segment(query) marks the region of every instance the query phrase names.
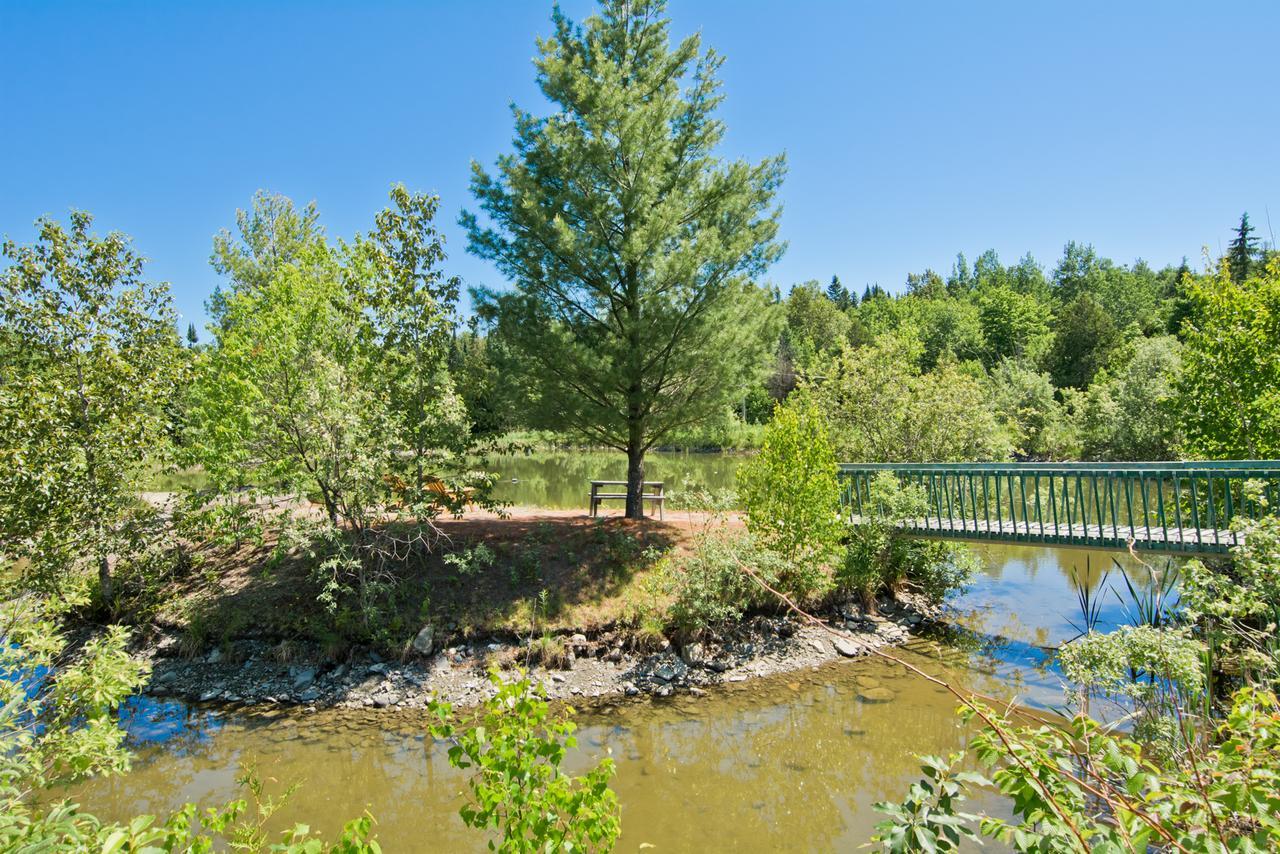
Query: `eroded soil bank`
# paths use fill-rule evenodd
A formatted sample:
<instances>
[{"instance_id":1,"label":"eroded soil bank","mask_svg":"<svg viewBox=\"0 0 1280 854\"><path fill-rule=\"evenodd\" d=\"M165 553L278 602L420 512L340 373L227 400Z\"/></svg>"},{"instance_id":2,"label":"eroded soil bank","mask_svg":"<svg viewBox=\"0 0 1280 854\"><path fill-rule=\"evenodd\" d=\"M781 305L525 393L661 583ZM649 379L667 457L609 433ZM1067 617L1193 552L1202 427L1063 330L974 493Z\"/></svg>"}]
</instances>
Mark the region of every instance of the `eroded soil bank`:
<instances>
[{"instance_id":1,"label":"eroded soil bank","mask_svg":"<svg viewBox=\"0 0 1280 854\"><path fill-rule=\"evenodd\" d=\"M489 670L529 669L553 698L664 695L814 666L904 641L912 627L933 616L927 602L885 600L873 615L851 600L822 614L839 636L787 616L758 615L693 642L674 644L634 614L661 612L663 565L691 549L707 525L741 527L740 518L672 510L661 520L591 519L580 511L513 508L502 515L470 511L465 518L441 520L439 539L432 551L397 569L396 611L388 615L382 644L335 639L304 561L283 558L270 539L205 549L194 557L195 570L173 584L138 652L153 662L150 695L233 705L288 705L309 708L422 707L432 695L459 705L478 704L491 690Z\"/></svg>"}]
</instances>

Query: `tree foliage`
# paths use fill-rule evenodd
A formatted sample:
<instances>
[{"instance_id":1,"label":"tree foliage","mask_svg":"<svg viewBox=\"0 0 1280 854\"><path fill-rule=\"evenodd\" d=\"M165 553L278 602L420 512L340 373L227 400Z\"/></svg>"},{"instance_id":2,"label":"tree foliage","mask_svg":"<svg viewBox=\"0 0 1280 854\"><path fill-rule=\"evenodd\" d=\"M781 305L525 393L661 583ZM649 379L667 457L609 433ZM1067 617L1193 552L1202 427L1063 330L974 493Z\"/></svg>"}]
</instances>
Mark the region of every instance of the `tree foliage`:
<instances>
[{"instance_id":1,"label":"tree foliage","mask_svg":"<svg viewBox=\"0 0 1280 854\"><path fill-rule=\"evenodd\" d=\"M1196 284L1191 290L1193 306L1184 328L1183 366L1178 383L1180 423L1190 452L1211 459L1269 459L1280 455L1280 261L1273 259L1258 277L1236 283L1225 266Z\"/></svg>"},{"instance_id":2,"label":"tree foliage","mask_svg":"<svg viewBox=\"0 0 1280 854\"><path fill-rule=\"evenodd\" d=\"M870 346L846 350L832 362L823 381L813 383L814 400L828 420L837 455L842 461L883 462L982 460L1006 460L1011 450L1008 436L987 402L984 383L952 361L945 362L932 372L923 372L918 365L922 347L915 341L887 335Z\"/></svg>"},{"instance_id":3,"label":"tree foliage","mask_svg":"<svg viewBox=\"0 0 1280 854\"><path fill-rule=\"evenodd\" d=\"M840 491L835 454L822 413L809 395L800 392L778 407L766 429L760 451L738 469L738 491L749 531L761 544L780 555L786 568L777 580L786 592L805 598L824 591L828 580L823 568L836 555L844 528L839 516Z\"/></svg>"},{"instance_id":4,"label":"tree foliage","mask_svg":"<svg viewBox=\"0 0 1280 854\"><path fill-rule=\"evenodd\" d=\"M29 558L33 576L48 589L65 589L69 573L88 562L97 566L98 592L108 607L114 602L112 563L127 548L140 474L163 459L168 411L184 367L168 286L143 280L143 261L123 234L92 235L90 215L73 211L68 228L53 219L40 220L38 242L26 247L6 239L2 254L11 264L0 273L0 532L8 558Z\"/></svg>"},{"instance_id":5,"label":"tree foliage","mask_svg":"<svg viewBox=\"0 0 1280 854\"><path fill-rule=\"evenodd\" d=\"M783 175L783 159L724 163L714 154L725 130L714 114L722 99L716 75L722 61L712 50L700 54L700 38L694 35L671 47L662 0L610 0L580 27L556 10L553 36L538 42L537 84L557 111L542 118L516 109L516 152L498 159L496 178L475 164L471 188L490 224L464 214L472 252L491 261L516 284L513 293L480 295L498 318L497 332L520 357L518 382L528 387L531 424L568 430L629 454L627 516L640 516L644 453L672 430L708 419L745 394L774 338L764 293L751 282L781 253L773 199Z\"/></svg>"}]
</instances>

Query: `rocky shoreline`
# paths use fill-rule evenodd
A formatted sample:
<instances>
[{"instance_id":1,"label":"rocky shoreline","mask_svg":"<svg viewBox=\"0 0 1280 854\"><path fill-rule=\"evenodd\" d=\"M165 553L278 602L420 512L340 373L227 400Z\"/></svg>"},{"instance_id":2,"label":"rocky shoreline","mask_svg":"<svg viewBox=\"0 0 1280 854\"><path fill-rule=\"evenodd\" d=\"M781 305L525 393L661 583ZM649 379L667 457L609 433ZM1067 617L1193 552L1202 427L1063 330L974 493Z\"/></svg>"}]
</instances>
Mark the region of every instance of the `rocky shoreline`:
<instances>
[{"instance_id":1,"label":"rocky shoreline","mask_svg":"<svg viewBox=\"0 0 1280 854\"><path fill-rule=\"evenodd\" d=\"M424 708L432 696L462 707L479 704L494 691L486 675L491 665L506 670L523 665L538 642L499 638L426 644L422 635L405 660L390 661L374 653L356 654L344 662L327 662L304 653L283 661L275 645L256 639L234 640L195 658L179 657L177 637L162 637L142 652L153 663L147 693L156 697L230 706L284 706L316 710L324 708ZM561 653L552 669L539 665L527 668L533 677L544 684L549 698L561 700L703 692L707 687L813 667L842 658L856 658L879 648L903 643L914 629L936 615L927 605L886 601L876 616L849 602L825 616L839 636L786 616L755 616L723 634L677 648L664 641L655 649L635 648L635 638L626 632L607 631L590 638L582 633L561 636L556 642Z\"/></svg>"}]
</instances>

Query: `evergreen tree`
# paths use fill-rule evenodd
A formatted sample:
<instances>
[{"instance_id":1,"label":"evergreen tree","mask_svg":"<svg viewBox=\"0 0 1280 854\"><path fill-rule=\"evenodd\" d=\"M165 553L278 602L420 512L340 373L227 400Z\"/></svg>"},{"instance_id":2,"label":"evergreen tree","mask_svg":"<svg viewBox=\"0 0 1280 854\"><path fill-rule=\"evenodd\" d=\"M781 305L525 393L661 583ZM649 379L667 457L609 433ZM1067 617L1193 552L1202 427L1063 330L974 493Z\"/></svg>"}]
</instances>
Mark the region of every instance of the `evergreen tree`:
<instances>
[{"instance_id":1,"label":"evergreen tree","mask_svg":"<svg viewBox=\"0 0 1280 854\"><path fill-rule=\"evenodd\" d=\"M189 323L188 328L186 333L186 337L189 347L194 348L198 343L198 335L194 323Z\"/></svg>"},{"instance_id":2,"label":"evergreen tree","mask_svg":"<svg viewBox=\"0 0 1280 854\"><path fill-rule=\"evenodd\" d=\"M1227 256L1232 280L1237 283L1243 282L1249 277L1255 258L1258 254L1258 239L1252 235L1255 230L1249 223L1249 218L1247 212L1242 214L1240 223L1235 232L1236 236L1229 245Z\"/></svg>"},{"instance_id":3,"label":"evergreen tree","mask_svg":"<svg viewBox=\"0 0 1280 854\"><path fill-rule=\"evenodd\" d=\"M555 111L542 119L516 108L516 151L498 159L496 177L473 165L472 189L492 225L484 227L470 211L462 216L473 253L492 262L515 283L514 293L477 295L499 318L494 335L518 354L516 383L528 381L530 421L539 426L571 430L628 454L627 516L640 517L645 451L673 431L720 415L753 384L777 338L766 292L752 282L782 253L774 198L785 172L782 156L755 164L722 161L714 154L725 128L713 115L722 98L716 75L722 60L693 34L672 48L662 0L605 0L599 13L577 26L556 9L553 36L538 42L537 83Z\"/></svg>"},{"instance_id":4,"label":"evergreen tree","mask_svg":"<svg viewBox=\"0 0 1280 854\"><path fill-rule=\"evenodd\" d=\"M826 294L829 300L843 311L851 307L852 298L850 292L840 281L838 275L833 275L830 283L827 288Z\"/></svg>"}]
</instances>

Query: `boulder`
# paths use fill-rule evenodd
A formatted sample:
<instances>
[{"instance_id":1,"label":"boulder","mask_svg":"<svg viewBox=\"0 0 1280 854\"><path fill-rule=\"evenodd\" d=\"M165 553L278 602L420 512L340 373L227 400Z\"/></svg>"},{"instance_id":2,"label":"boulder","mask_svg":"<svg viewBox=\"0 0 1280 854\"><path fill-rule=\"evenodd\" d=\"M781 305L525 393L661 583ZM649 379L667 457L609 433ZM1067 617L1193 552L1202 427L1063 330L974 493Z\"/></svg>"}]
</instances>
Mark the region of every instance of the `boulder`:
<instances>
[{"instance_id":1,"label":"boulder","mask_svg":"<svg viewBox=\"0 0 1280 854\"><path fill-rule=\"evenodd\" d=\"M896 696L892 690L884 687L872 687L870 688L860 689L857 693L857 697L860 702L872 704L888 702L894 700Z\"/></svg>"},{"instance_id":2,"label":"boulder","mask_svg":"<svg viewBox=\"0 0 1280 854\"><path fill-rule=\"evenodd\" d=\"M838 637L833 641L833 645L839 654L846 657L855 657L861 654L863 650L861 646L852 640L844 637Z\"/></svg>"},{"instance_id":3,"label":"boulder","mask_svg":"<svg viewBox=\"0 0 1280 854\"><path fill-rule=\"evenodd\" d=\"M415 637L412 643L412 648L418 653L425 656L430 655L434 647L434 627L429 624L423 627Z\"/></svg>"}]
</instances>

